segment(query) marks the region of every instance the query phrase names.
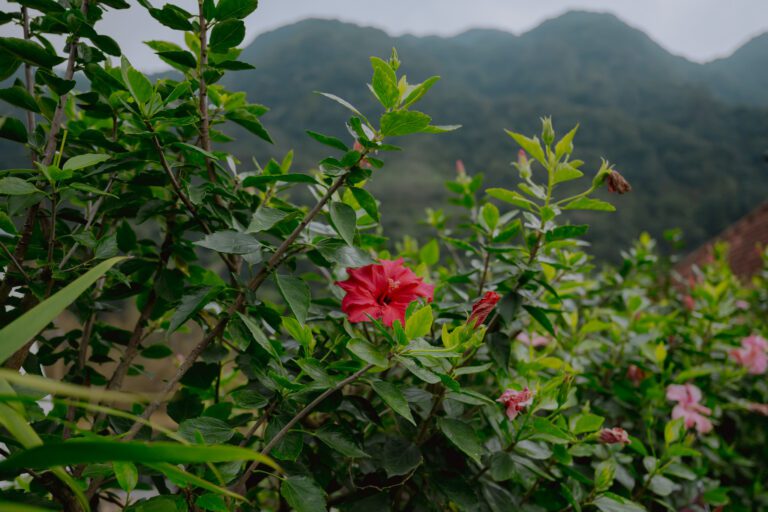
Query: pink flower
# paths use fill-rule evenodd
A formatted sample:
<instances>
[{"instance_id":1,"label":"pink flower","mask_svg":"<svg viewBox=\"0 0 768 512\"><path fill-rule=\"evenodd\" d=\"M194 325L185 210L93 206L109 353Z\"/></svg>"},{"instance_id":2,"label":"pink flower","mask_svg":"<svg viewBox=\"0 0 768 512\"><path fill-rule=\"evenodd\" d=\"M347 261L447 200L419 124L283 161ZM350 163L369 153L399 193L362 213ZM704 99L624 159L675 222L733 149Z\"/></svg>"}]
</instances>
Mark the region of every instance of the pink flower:
<instances>
[{"instance_id":1,"label":"pink flower","mask_svg":"<svg viewBox=\"0 0 768 512\"><path fill-rule=\"evenodd\" d=\"M461 177L466 175L466 171L465 166L462 160L461 159L457 160L456 160L455 164L457 175Z\"/></svg>"},{"instance_id":2,"label":"pink flower","mask_svg":"<svg viewBox=\"0 0 768 512\"><path fill-rule=\"evenodd\" d=\"M737 300L735 303L736 308L742 310L748 310L750 306L748 302L744 300Z\"/></svg>"},{"instance_id":3,"label":"pink flower","mask_svg":"<svg viewBox=\"0 0 768 512\"><path fill-rule=\"evenodd\" d=\"M671 385L667 387L666 396L668 400L679 402L673 409L672 414L672 419L683 418L686 428L694 428L700 433L705 434L712 430L713 426L707 416L711 415L712 410L700 404L702 397L701 389L689 383L684 385Z\"/></svg>"},{"instance_id":4,"label":"pink flower","mask_svg":"<svg viewBox=\"0 0 768 512\"><path fill-rule=\"evenodd\" d=\"M363 157L359 162L359 167L363 169L371 169L372 165L367 158ZM365 147L356 139L353 145L353 150L362 153L365 151Z\"/></svg>"},{"instance_id":5,"label":"pink flower","mask_svg":"<svg viewBox=\"0 0 768 512\"><path fill-rule=\"evenodd\" d=\"M768 350L768 341L758 335L752 335L741 340L741 348L729 350L729 354L732 359L747 369L750 374L756 375L765 373L768 363L768 356L765 351Z\"/></svg>"},{"instance_id":6,"label":"pink flower","mask_svg":"<svg viewBox=\"0 0 768 512\"><path fill-rule=\"evenodd\" d=\"M639 386L641 382L645 379L646 375L642 369L632 363L628 368L626 375L628 379L632 382L635 387Z\"/></svg>"},{"instance_id":7,"label":"pink flower","mask_svg":"<svg viewBox=\"0 0 768 512\"><path fill-rule=\"evenodd\" d=\"M396 319L404 324L406 310L409 304L420 297L433 301L434 286L426 283L403 264L403 260L399 259L395 261L382 260L377 264L372 264L357 268L348 268L347 272L349 276L347 280L335 283L347 292L342 301L342 309L348 316L350 323L370 321L369 316L375 319L381 319L385 325L391 326Z\"/></svg>"},{"instance_id":8,"label":"pink flower","mask_svg":"<svg viewBox=\"0 0 768 512\"><path fill-rule=\"evenodd\" d=\"M491 291L484 293L482 298L475 302L472 307L472 311L467 321L467 325L477 328L481 324L483 323L499 301L501 297L498 293Z\"/></svg>"},{"instance_id":9,"label":"pink flower","mask_svg":"<svg viewBox=\"0 0 768 512\"><path fill-rule=\"evenodd\" d=\"M547 345L549 342L549 338L536 334L531 335L526 332L521 332L517 335L516 340L527 346L531 346L535 348Z\"/></svg>"},{"instance_id":10,"label":"pink flower","mask_svg":"<svg viewBox=\"0 0 768 512\"><path fill-rule=\"evenodd\" d=\"M628 434L625 430L619 427L615 427L607 430L607 428L601 430L598 437L599 441L606 444L626 444L630 443Z\"/></svg>"},{"instance_id":11,"label":"pink flower","mask_svg":"<svg viewBox=\"0 0 768 512\"><path fill-rule=\"evenodd\" d=\"M519 413L532 403L533 399L533 394L527 386L523 390L519 391L508 389L496 400L506 406L506 414L510 421L514 420Z\"/></svg>"},{"instance_id":12,"label":"pink flower","mask_svg":"<svg viewBox=\"0 0 768 512\"><path fill-rule=\"evenodd\" d=\"M747 405L747 409L753 412L755 412L768 417L768 404L750 402Z\"/></svg>"}]
</instances>

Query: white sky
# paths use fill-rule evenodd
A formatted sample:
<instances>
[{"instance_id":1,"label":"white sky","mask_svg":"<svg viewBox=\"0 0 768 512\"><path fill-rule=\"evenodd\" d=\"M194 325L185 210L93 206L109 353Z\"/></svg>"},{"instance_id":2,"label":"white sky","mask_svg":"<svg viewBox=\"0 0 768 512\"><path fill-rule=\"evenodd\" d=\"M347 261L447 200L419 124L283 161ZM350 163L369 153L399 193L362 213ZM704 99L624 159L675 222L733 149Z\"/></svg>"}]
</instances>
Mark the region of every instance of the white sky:
<instances>
[{"instance_id":1,"label":"white sky","mask_svg":"<svg viewBox=\"0 0 768 512\"><path fill-rule=\"evenodd\" d=\"M452 0L261 0L259 9L247 19L247 43L262 32L309 17L333 18L379 27L394 35L409 33L420 35L433 34L450 36L471 28L498 28L518 34L533 28L543 21L573 9L611 12L629 24L644 31L657 42L672 52L700 62L728 55L755 35L768 31L768 0ZM142 42L151 39L166 39L179 41L180 37L148 16L134 0L129 0L135 7L122 11L112 11L96 26L97 30L115 38L136 66L148 71L156 71L164 66ZM196 0L175 0L178 4L195 12ZM16 8L16 4L7 4L5 0L0 0L1 9ZM0 34L8 34L9 26L0 27ZM152 0L153 4L160 7L164 0Z\"/></svg>"}]
</instances>

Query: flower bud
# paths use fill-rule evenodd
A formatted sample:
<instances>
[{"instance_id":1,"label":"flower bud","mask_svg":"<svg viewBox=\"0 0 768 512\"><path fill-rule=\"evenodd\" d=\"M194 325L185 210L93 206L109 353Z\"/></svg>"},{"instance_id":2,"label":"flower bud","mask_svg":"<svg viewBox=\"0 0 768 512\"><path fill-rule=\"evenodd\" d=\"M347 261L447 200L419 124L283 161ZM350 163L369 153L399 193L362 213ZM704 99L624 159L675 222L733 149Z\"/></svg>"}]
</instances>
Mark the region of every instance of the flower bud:
<instances>
[{"instance_id":1,"label":"flower bud","mask_svg":"<svg viewBox=\"0 0 768 512\"><path fill-rule=\"evenodd\" d=\"M554 128L553 127L551 117L545 117L541 119L542 125L542 140L546 146L550 146L554 142L555 136Z\"/></svg>"},{"instance_id":2,"label":"flower bud","mask_svg":"<svg viewBox=\"0 0 768 512\"><path fill-rule=\"evenodd\" d=\"M518 159L515 165L519 172L521 179L526 180L530 178L532 174L531 168L531 164L527 156L526 152L521 148L518 153Z\"/></svg>"},{"instance_id":3,"label":"flower bud","mask_svg":"<svg viewBox=\"0 0 768 512\"><path fill-rule=\"evenodd\" d=\"M473 304L471 313L467 321L467 325L477 328L481 324L483 323L502 297L497 293L492 291L488 291L483 296L483 297Z\"/></svg>"},{"instance_id":4,"label":"flower bud","mask_svg":"<svg viewBox=\"0 0 768 512\"><path fill-rule=\"evenodd\" d=\"M605 179L607 185L608 191L612 193L623 194L628 192L632 190L631 186L625 178L618 172L612 169L607 175Z\"/></svg>"},{"instance_id":5,"label":"flower bud","mask_svg":"<svg viewBox=\"0 0 768 512\"><path fill-rule=\"evenodd\" d=\"M625 430L619 427L615 427L610 429L602 429L599 433L598 438L601 443L608 444L626 444L630 443L628 434Z\"/></svg>"}]
</instances>

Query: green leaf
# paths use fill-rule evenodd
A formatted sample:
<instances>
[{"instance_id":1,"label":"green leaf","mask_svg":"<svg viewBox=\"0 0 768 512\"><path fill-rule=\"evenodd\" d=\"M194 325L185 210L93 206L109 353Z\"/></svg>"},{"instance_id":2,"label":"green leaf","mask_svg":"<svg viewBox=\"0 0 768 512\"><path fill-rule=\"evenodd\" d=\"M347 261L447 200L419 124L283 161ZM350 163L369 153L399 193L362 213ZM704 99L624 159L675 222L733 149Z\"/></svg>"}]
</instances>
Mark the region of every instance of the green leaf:
<instances>
[{"instance_id":1,"label":"green leaf","mask_svg":"<svg viewBox=\"0 0 768 512\"><path fill-rule=\"evenodd\" d=\"M528 305L524 305L523 308L543 327L553 336L556 336L553 325L552 325L545 312L541 309L537 307Z\"/></svg>"},{"instance_id":2,"label":"green leaf","mask_svg":"<svg viewBox=\"0 0 768 512\"><path fill-rule=\"evenodd\" d=\"M105 53L112 56L118 57L122 55L122 52L119 45L115 40L108 36L104 35L100 35L90 35L89 37L96 47L103 51Z\"/></svg>"},{"instance_id":3,"label":"green leaf","mask_svg":"<svg viewBox=\"0 0 768 512\"><path fill-rule=\"evenodd\" d=\"M219 287L207 287L196 291L183 297L180 304L172 316L168 327L166 331L166 337L169 336L201 310L204 307L219 293Z\"/></svg>"},{"instance_id":4,"label":"green leaf","mask_svg":"<svg viewBox=\"0 0 768 512\"><path fill-rule=\"evenodd\" d=\"M530 210L534 203L527 199L517 192L501 188L488 188L486 191L490 196L500 200L514 205L527 210Z\"/></svg>"},{"instance_id":5,"label":"green leaf","mask_svg":"<svg viewBox=\"0 0 768 512\"><path fill-rule=\"evenodd\" d=\"M285 275L275 274L275 278L279 291L298 321L303 325L306 321L311 300L310 290L307 284L301 279L297 277Z\"/></svg>"},{"instance_id":6,"label":"green leaf","mask_svg":"<svg viewBox=\"0 0 768 512\"><path fill-rule=\"evenodd\" d=\"M430 305L426 305L412 313L407 319L405 327L406 335L409 341L426 336L430 333L433 321L432 309Z\"/></svg>"},{"instance_id":7,"label":"green leaf","mask_svg":"<svg viewBox=\"0 0 768 512\"><path fill-rule=\"evenodd\" d=\"M607 492L594 500L593 503L601 512L645 512L646 510L643 506L627 499L612 493Z\"/></svg>"},{"instance_id":8,"label":"green leaf","mask_svg":"<svg viewBox=\"0 0 768 512\"><path fill-rule=\"evenodd\" d=\"M397 106L400 94L396 74L392 68L388 63L377 57L371 57L370 60L374 71L371 85L374 93L384 107L389 109Z\"/></svg>"},{"instance_id":9,"label":"green leaf","mask_svg":"<svg viewBox=\"0 0 768 512\"><path fill-rule=\"evenodd\" d=\"M251 221L246 230L246 233L254 233L268 230L289 215L289 214L281 210L265 207L260 207L254 214Z\"/></svg>"},{"instance_id":10,"label":"green leaf","mask_svg":"<svg viewBox=\"0 0 768 512\"><path fill-rule=\"evenodd\" d=\"M386 351L383 347L376 347L366 340L358 338L353 338L346 345L347 349L362 360L366 362L382 368L386 368L389 366L389 362Z\"/></svg>"},{"instance_id":11,"label":"green leaf","mask_svg":"<svg viewBox=\"0 0 768 512\"><path fill-rule=\"evenodd\" d=\"M434 239L432 239L423 246L422 247L419 252L419 257L420 261L426 265L431 266L435 265L439 262L440 258L440 251L438 242Z\"/></svg>"},{"instance_id":12,"label":"green leaf","mask_svg":"<svg viewBox=\"0 0 768 512\"><path fill-rule=\"evenodd\" d=\"M552 183L554 185L564 182L573 180L582 177L583 173L577 169L566 163L560 163L557 167L554 173Z\"/></svg>"},{"instance_id":13,"label":"green leaf","mask_svg":"<svg viewBox=\"0 0 768 512\"><path fill-rule=\"evenodd\" d=\"M579 127L578 123L577 125L558 141L555 147L555 156L558 161L563 155L570 154L573 150L573 139Z\"/></svg>"},{"instance_id":14,"label":"green leaf","mask_svg":"<svg viewBox=\"0 0 768 512\"><path fill-rule=\"evenodd\" d=\"M244 109L236 109L238 110L226 112L225 117L230 120L241 126L253 134L266 141L266 142L273 143L273 141L271 137L259 120L257 116Z\"/></svg>"},{"instance_id":15,"label":"green leaf","mask_svg":"<svg viewBox=\"0 0 768 512\"><path fill-rule=\"evenodd\" d=\"M292 508L298 512L326 512L325 492L319 487L315 481L308 477L304 476L291 476L283 480L281 487L281 495Z\"/></svg>"},{"instance_id":16,"label":"green leaf","mask_svg":"<svg viewBox=\"0 0 768 512\"><path fill-rule=\"evenodd\" d=\"M380 220L378 206L374 197L365 189L354 187L350 187L349 189L355 199L363 210L373 219L378 222Z\"/></svg>"},{"instance_id":17,"label":"green leaf","mask_svg":"<svg viewBox=\"0 0 768 512\"><path fill-rule=\"evenodd\" d=\"M195 501L195 505L200 509L212 512L229 512L229 508L226 503L225 499L219 495L210 493L206 493L198 497Z\"/></svg>"},{"instance_id":18,"label":"green leaf","mask_svg":"<svg viewBox=\"0 0 768 512\"><path fill-rule=\"evenodd\" d=\"M434 76L429 78L422 83L414 87L404 100L402 104L402 108L406 108L420 100L426 93L440 78L439 76Z\"/></svg>"},{"instance_id":19,"label":"green leaf","mask_svg":"<svg viewBox=\"0 0 768 512\"><path fill-rule=\"evenodd\" d=\"M138 463L161 463L180 464L240 461L257 461L276 469L280 468L268 457L264 456L253 450L229 445L210 446L196 445L183 445L178 443L164 442L149 443L103 440L89 440L73 439L66 441L49 443L17 452L0 462L0 472L11 472L26 469L45 469L57 466L69 466L120 461L128 461Z\"/></svg>"},{"instance_id":20,"label":"green leaf","mask_svg":"<svg viewBox=\"0 0 768 512\"><path fill-rule=\"evenodd\" d=\"M377 380L372 380L371 385L374 390L379 396L391 409L414 425L416 425L411 413L408 403L400 390L395 385L388 382Z\"/></svg>"},{"instance_id":21,"label":"green leaf","mask_svg":"<svg viewBox=\"0 0 768 512\"><path fill-rule=\"evenodd\" d=\"M164 25L174 30L191 31L195 29L189 21L191 14L180 8L169 3L166 3L162 9L150 8L149 11L150 15Z\"/></svg>"},{"instance_id":22,"label":"green leaf","mask_svg":"<svg viewBox=\"0 0 768 512\"><path fill-rule=\"evenodd\" d=\"M47 508L43 508L35 506L18 503L13 503L4 501L0 501L0 509L4 512L51 512L51 509Z\"/></svg>"},{"instance_id":23,"label":"green leaf","mask_svg":"<svg viewBox=\"0 0 768 512\"><path fill-rule=\"evenodd\" d=\"M430 116L417 111L394 111L383 114L380 121L380 129L383 136L399 136L422 132L426 130L431 120Z\"/></svg>"},{"instance_id":24,"label":"green leaf","mask_svg":"<svg viewBox=\"0 0 768 512\"><path fill-rule=\"evenodd\" d=\"M241 320L249 331L256 342L276 360L279 361L280 357L260 327L251 319L243 314L239 312L237 313Z\"/></svg>"},{"instance_id":25,"label":"green leaf","mask_svg":"<svg viewBox=\"0 0 768 512\"><path fill-rule=\"evenodd\" d=\"M37 192L42 193L42 191L38 189L31 183L19 178L13 177L6 177L1 179L0 180L0 195L10 195L15 196L32 194Z\"/></svg>"},{"instance_id":26,"label":"green leaf","mask_svg":"<svg viewBox=\"0 0 768 512\"><path fill-rule=\"evenodd\" d=\"M354 240L356 228L356 215L354 209L345 203L335 201L330 204L329 208L331 221L335 230L349 246L354 246Z\"/></svg>"},{"instance_id":27,"label":"green leaf","mask_svg":"<svg viewBox=\"0 0 768 512\"><path fill-rule=\"evenodd\" d=\"M44 68L51 68L61 63L65 60L57 55L50 52L39 44L32 41L19 38L9 37L0 37L0 49L4 50L18 59L32 65Z\"/></svg>"},{"instance_id":28,"label":"green leaf","mask_svg":"<svg viewBox=\"0 0 768 512\"><path fill-rule=\"evenodd\" d=\"M115 476L119 486L125 491L129 493L134 490L138 482L138 471L136 467L133 463L124 461L116 461L112 463Z\"/></svg>"},{"instance_id":29,"label":"green leaf","mask_svg":"<svg viewBox=\"0 0 768 512\"><path fill-rule=\"evenodd\" d=\"M302 325L297 319L290 317L282 317L282 325L288 332L305 350L309 357L314 351L316 341L309 326Z\"/></svg>"},{"instance_id":30,"label":"green leaf","mask_svg":"<svg viewBox=\"0 0 768 512\"><path fill-rule=\"evenodd\" d=\"M523 149L530 155L537 160L543 165L546 166L547 162L542 148L538 138L537 137L529 138L521 134L513 132L509 130L505 130L507 134L513 138L518 144Z\"/></svg>"},{"instance_id":31,"label":"green leaf","mask_svg":"<svg viewBox=\"0 0 768 512\"><path fill-rule=\"evenodd\" d=\"M351 111L361 118L363 121L367 123L365 116L355 107L351 104L345 100L335 95L329 93L319 92L316 91L316 93L321 95L334 101L338 103Z\"/></svg>"},{"instance_id":32,"label":"green leaf","mask_svg":"<svg viewBox=\"0 0 768 512\"><path fill-rule=\"evenodd\" d=\"M117 257L102 262L47 299L0 330L0 363L4 362L12 355L41 331L95 282L117 263L127 258Z\"/></svg>"},{"instance_id":33,"label":"green leaf","mask_svg":"<svg viewBox=\"0 0 768 512\"><path fill-rule=\"evenodd\" d=\"M0 99L5 101L14 106L36 113L40 113L40 109L34 97L23 87L17 85L4 89L0 89Z\"/></svg>"},{"instance_id":34,"label":"green leaf","mask_svg":"<svg viewBox=\"0 0 768 512\"><path fill-rule=\"evenodd\" d=\"M345 152L349 151L348 146L344 142L339 139L335 137L329 136L316 132L307 129L306 133L312 138L317 141L321 143L339 150Z\"/></svg>"},{"instance_id":35,"label":"green leaf","mask_svg":"<svg viewBox=\"0 0 768 512\"><path fill-rule=\"evenodd\" d=\"M256 10L258 6L258 0L220 0L217 6L216 11L215 18L219 20L226 20L231 18L238 19L243 19Z\"/></svg>"},{"instance_id":36,"label":"green leaf","mask_svg":"<svg viewBox=\"0 0 768 512\"><path fill-rule=\"evenodd\" d=\"M352 438L340 430L330 427L325 427L315 433L316 437L331 448L337 451L346 457L355 458L366 458L370 456L358 447Z\"/></svg>"},{"instance_id":37,"label":"green leaf","mask_svg":"<svg viewBox=\"0 0 768 512\"><path fill-rule=\"evenodd\" d=\"M228 19L216 24L211 32L209 42L211 50L215 52L221 53L231 48L235 47L242 42L245 36L245 26L242 20L236 19Z\"/></svg>"},{"instance_id":38,"label":"green leaf","mask_svg":"<svg viewBox=\"0 0 768 512\"><path fill-rule=\"evenodd\" d=\"M5 117L0 117L0 138L6 139L21 143L26 143L28 139L27 131L25 125L17 118L3 116Z\"/></svg>"},{"instance_id":39,"label":"green leaf","mask_svg":"<svg viewBox=\"0 0 768 512\"><path fill-rule=\"evenodd\" d=\"M82 154L69 158L65 163L62 169L72 171L96 165L107 160L111 159L111 156L106 154Z\"/></svg>"},{"instance_id":40,"label":"green leaf","mask_svg":"<svg viewBox=\"0 0 768 512\"><path fill-rule=\"evenodd\" d=\"M572 238L577 238L583 236L588 231L589 225L566 225L564 226L559 226L546 233L545 238L546 242L552 242Z\"/></svg>"},{"instance_id":41,"label":"green leaf","mask_svg":"<svg viewBox=\"0 0 768 512\"><path fill-rule=\"evenodd\" d=\"M499 219L499 209L491 202L484 204L481 210L481 217L488 231L491 232L495 229L498 223Z\"/></svg>"},{"instance_id":42,"label":"green leaf","mask_svg":"<svg viewBox=\"0 0 768 512\"><path fill-rule=\"evenodd\" d=\"M151 99L153 91L152 85L148 78L140 72L132 67L129 61L125 57L121 57L121 74L124 82L129 91L141 109Z\"/></svg>"},{"instance_id":43,"label":"green leaf","mask_svg":"<svg viewBox=\"0 0 768 512\"><path fill-rule=\"evenodd\" d=\"M217 418L203 416L198 418L184 420L179 426L179 434L192 443L198 442L199 437L206 444L223 444L229 441L233 437L235 432L229 424Z\"/></svg>"},{"instance_id":44,"label":"green leaf","mask_svg":"<svg viewBox=\"0 0 768 512\"><path fill-rule=\"evenodd\" d=\"M568 203L561 208L564 210L584 210L607 211L611 212L615 211L615 207L608 202L597 199L582 197Z\"/></svg>"},{"instance_id":45,"label":"green leaf","mask_svg":"<svg viewBox=\"0 0 768 512\"><path fill-rule=\"evenodd\" d=\"M235 254L249 254L260 250L262 246L260 242L254 237L248 234L234 231L218 231L205 236L203 239L193 243L196 245L222 253Z\"/></svg>"},{"instance_id":46,"label":"green leaf","mask_svg":"<svg viewBox=\"0 0 768 512\"><path fill-rule=\"evenodd\" d=\"M173 350L166 345L158 343L158 344L151 345L145 348L141 351L141 356L146 359L161 359L169 356L173 354Z\"/></svg>"},{"instance_id":47,"label":"green leaf","mask_svg":"<svg viewBox=\"0 0 768 512\"><path fill-rule=\"evenodd\" d=\"M294 183L302 183L317 184L317 181L311 176L304 174L293 173L295 174L270 175L250 176L243 180L243 186L246 187L257 186L279 182Z\"/></svg>"},{"instance_id":48,"label":"green leaf","mask_svg":"<svg viewBox=\"0 0 768 512\"><path fill-rule=\"evenodd\" d=\"M602 425L604 421L603 417L590 413L584 413L579 415L578 415L571 429L574 435L597 431Z\"/></svg>"},{"instance_id":49,"label":"green leaf","mask_svg":"<svg viewBox=\"0 0 768 512\"><path fill-rule=\"evenodd\" d=\"M172 50L166 51L157 52L157 55L167 62L180 66L182 69L187 68L192 69L197 67L197 61L194 55L190 52L182 50Z\"/></svg>"},{"instance_id":50,"label":"green leaf","mask_svg":"<svg viewBox=\"0 0 768 512\"><path fill-rule=\"evenodd\" d=\"M438 425L440 429L453 444L479 464L481 457L485 452L475 433L475 430L463 421L451 418L439 418Z\"/></svg>"}]
</instances>

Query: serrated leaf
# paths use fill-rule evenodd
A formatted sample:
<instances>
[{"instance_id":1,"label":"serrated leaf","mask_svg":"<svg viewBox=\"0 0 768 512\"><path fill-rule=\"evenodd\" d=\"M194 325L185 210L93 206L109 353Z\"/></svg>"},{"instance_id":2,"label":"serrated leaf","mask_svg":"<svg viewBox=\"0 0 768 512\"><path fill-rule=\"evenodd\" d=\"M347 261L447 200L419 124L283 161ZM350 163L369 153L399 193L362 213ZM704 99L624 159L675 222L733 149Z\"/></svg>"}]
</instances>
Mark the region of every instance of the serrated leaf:
<instances>
[{"instance_id":1,"label":"serrated leaf","mask_svg":"<svg viewBox=\"0 0 768 512\"><path fill-rule=\"evenodd\" d=\"M386 113L381 117L380 128L382 135L387 136L402 136L425 131L431 121L430 116L417 111L395 111Z\"/></svg>"},{"instance_id":2,"label":"serrated leaf","mask_svg":"<svg viewBox=\"0 0 768 512\"><path fill-rule=\"evenodd\" d=\"M112 157L106 154L82 154L69 158L65 163L62 169L70 171L78 170L87 167L93 166L108 160Z\"/></svg>"},{"instance_id":3,"label":"serrated leaf","mask_svg":"<svg viewBox=\"0 0 768 512\"><path fill-rule=\"evenodd\" d=\"M480 458L485 452L475 433L474 429L463 421L451 418L440 418L438 422L439 428L454 445L478 463L480 463Z\"/></svg>"},{"instance_id":4,"label":"serrated leaf","mask_svg":"<svg viewBox=\"0 0 768 512\"><path fill-rule=\"evenodd\" d=\"M193 243L196 245L222 253L235 254L246 254L255 252L261 249L261 243L254 237L248 234L234 231L218 231L205 236L203 239Z\"/></svg>"},{"instance_id":5,"label":"serrated leaf","mask_svg":"<svg viewBox=\"0 0 768 512\"><path fill-rule=\"evenodd\" d=\"M356 228L356 215L354 209L345 203L334 201L329 206L330 215L333 226L336 231L349 246L354 246L354 240Z\"/></svg>"},{"instance_id":6,"label":"serrated leaf","mask_svg":"<svg viewBox=\"0 0 768 512\"><path fill-rule=\"evenodd\" d=\"M285 275L275 274L275 280L279 290L284 299L300 324L305 324L311 300L310 290L307 284L301 279L297 277Z\"/></svg>"},{"instance_id":7,"label":"serrated leaf","mask_svg":"<svg viewBox=\"0 0 768 512\"><path fill-rule=\"evenodd\" d=\"M290 214L281 210L265 207L260 207L254 214L246 230L246 233L253 233L270 230L270 229Z\"/></svg>"},{"instance_id":8,"label":"serrated leaf","mask_svg":"<svg viewBox=\"0 0 768 512\"><path fill-rule=\"evenodd\" d=\"M283 480L280 490L281 494L288 504L297 512L326 512L325 492L319 487L315 481L308 477L302 476L291 476Z\"/></svg>"},{"instance_id":9,"label":"serrated leaf","mask_svg":"<svg viewBox=\"0 0 768 512\"><path fill-rule=\"evenodd\" d=\"M380 398L395 412L407 420L415 426L416 424L411 413L408 403L400 390L395 385L388 382L377 380L372 380L371 386Z\"/></svg>"}]
</instances>

